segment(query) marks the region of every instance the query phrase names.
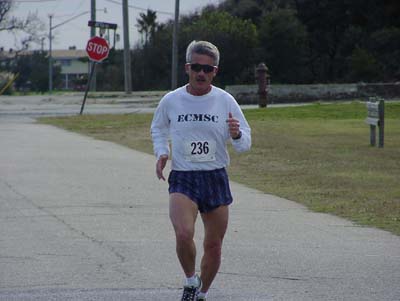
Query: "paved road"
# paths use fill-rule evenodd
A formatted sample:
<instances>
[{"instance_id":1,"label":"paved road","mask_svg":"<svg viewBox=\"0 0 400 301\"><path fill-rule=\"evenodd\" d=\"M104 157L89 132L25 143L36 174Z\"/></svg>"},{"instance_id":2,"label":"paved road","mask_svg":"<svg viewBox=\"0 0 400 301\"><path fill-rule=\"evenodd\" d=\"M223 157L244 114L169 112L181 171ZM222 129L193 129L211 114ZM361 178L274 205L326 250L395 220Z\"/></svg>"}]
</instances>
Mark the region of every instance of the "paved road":
<instances>
[{"instance_id":1,"label":"paved road","mask_svg":"<svg viewBox=\"0 0 400 301\"><path fill-rule=\"evenodd\" d=\"M100 141L45 125L36 124L30 117L0 116L0 300L179 300L182 277L174 251L173 233L168 218L167 185L154 177L154 157L112 143ZM312 213L296 203L257 191L235 183L231 183L235 201L231 208L230 228L225 239L223 265L210 293L210 300L396 300L400 300L400 238L383 231L357 226L345 220L324 214ZM199 222L195 240L200 241L203 233Z\"/></svg>"},{"instance_id":2,"label":"paved road","mask_svg":"<svg viewBox=\"0 0 400 301\"><path fill-rule=\"evenodd\" d=\"M29 116L33 117L48 116L73 115L78 115L81 109L84 97L84 93L54 95L53 96L45 95L21 96L0 96L0 116L6 117L15 116ZM91 97L87 98L83 114L100 114L109 113L113 114L149 112L153 111L159 100L166 92L133 92L131 96L127 97L126 95L119 93L96 93Z\"/></svg>"},{"instance_id":3,"label":"paved road","mask_svg":"<svg viewBox=\"0 0 400 301\"><path fill-rule=\"evenodd\" d=\"M55 95L51 96L45 95L21 96L0 96L0 117L27 116L33 117L52 116L79 115L84 97L83 93L67 94ZM116 92L99 92L92 95L87 99L83 114L108 114L137 113L144 113L153 112L159 101L166 92L161 90L160 92L133 92L130 96ZM298 105L307 105L310 103L296 104L274 104L269 106L273 107ZM255 105L246 105L241 107L251 108L258 107Z\"/></svg>"}]
</instances>

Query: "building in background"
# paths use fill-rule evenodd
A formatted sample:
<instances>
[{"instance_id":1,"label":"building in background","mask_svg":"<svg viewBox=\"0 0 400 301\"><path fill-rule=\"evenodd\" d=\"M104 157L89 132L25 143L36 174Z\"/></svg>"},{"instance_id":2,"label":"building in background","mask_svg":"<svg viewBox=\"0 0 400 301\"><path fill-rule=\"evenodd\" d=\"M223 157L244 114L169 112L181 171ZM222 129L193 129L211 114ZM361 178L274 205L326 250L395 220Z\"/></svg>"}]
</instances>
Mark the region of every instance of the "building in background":
<instances>
[{"instance_id":1,"label":"building in background","mask_svg":"<svg viewBox=\"0 0 400 301\"><path fill-rule=\"evenodd\" d=\"M89 69L89 65L87 55L85 50L77 50L74 45L67 50L52 50L53 66L60 66L62 79L61 84L54 88L61 90L84 90L86 85L87 77ZM29 50L22 50L16 51L12 49L6 50L0 47L0 69L10 69L15 63L17 56L29 56L34 54L37 50L33 51ZM46 50L46 57L48 57L48 53Z\"/></svg>"},{"instance_id":2,"label":"building in background","mask_svg":"<svg viewBox=\"0 0 400 301\"><path fill-rule=\"evenodd\" d=\"M88 72L88 62L87 55L85 50L78 50L73 46L66 50L53 50L52 54L54 66L58 65L61 67L62 81L62 85L60 88L63 90L82 90L83 88L81 83L86 81Z\"/></svg>"}]
</instances>

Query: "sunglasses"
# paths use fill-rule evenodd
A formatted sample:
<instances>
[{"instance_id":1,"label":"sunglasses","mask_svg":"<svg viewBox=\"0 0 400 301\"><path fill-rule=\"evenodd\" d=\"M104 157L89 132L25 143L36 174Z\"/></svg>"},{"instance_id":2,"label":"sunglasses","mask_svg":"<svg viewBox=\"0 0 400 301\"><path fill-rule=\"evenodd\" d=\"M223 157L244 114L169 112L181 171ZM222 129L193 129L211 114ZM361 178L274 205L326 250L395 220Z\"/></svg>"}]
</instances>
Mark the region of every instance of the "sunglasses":
<instances>
[{"instance_id":1,"label":"sunglasses","mask_svg":"<svg viewBox=\"0 0 400 301\"><path fill-rule=\"evenodd\" d=\"M204 73L208 73L213 72L216 67L215 66L198 64L199 63L194 63L196 64L190 64L191 71L200 72L202 69Z\"/></svg>"}]
</instances>

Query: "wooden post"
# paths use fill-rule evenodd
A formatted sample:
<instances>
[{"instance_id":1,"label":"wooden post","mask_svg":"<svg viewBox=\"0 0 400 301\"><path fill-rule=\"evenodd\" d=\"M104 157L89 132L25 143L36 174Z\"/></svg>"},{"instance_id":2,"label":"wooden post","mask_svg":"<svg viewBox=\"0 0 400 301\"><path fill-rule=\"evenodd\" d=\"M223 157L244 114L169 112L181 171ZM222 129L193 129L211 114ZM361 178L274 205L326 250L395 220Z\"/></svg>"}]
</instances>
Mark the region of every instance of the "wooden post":
<instances>
[{"instance_id":1,"label":"wooden post","mask_svg":"<svg viewBox=\"0 0 400 301\"><path fill-rule=\"evenodd\" d=\"M268 73L268 68L264 63L260 63L256 68L255 72L255 76L258 87L258 89L257 93L259 96L259 107L262 108L267 107L267 103L268 103L267 97L270 81L270 77Z\"/></svg>"},{"instance_id":2,"label":"wooden post","mask_svg":"<svg viewBox=\"0 0 400 301\"><path fill-rule=\"evenodd\" d=\"M376 126L374 125L370 125L370 144L371 146L375 146L376 144Z\"/></svg>"},{"instance_id":3,"label":"wooden post","mask_svg":"<svg viewBox=\"0 0 400 301\"><path fill-rule=\"evenodd\" d=\"M381 149L384 145L384 99L371 98L369 99L373 101L368 101L366 105L367 105L368 115L365 122L370 125L370 145L375 147L376 143L376 125L379 129L379 143L378 145Z\"/></svg>"},{"instance_id":4,"label":"wooden post","mask_svg":"<svg viewBox=\"0 0 400 301\"><path fill-rule=\"evenodd\" d=\"M379 147L382 148L383 148L384 144L384 101L382 98L379 102Z\"/></svg>"}]
</instances>

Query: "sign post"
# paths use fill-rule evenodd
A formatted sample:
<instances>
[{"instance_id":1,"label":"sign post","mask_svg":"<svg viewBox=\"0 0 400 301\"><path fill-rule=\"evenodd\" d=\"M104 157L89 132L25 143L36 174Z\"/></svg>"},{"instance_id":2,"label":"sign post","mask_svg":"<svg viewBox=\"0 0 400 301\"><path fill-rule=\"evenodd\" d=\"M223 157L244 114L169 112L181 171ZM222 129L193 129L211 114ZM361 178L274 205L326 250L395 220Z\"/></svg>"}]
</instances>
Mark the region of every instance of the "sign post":
<instances>
[{"instance_id":1,"label":"sign post","mask_svg":"<svg viewBox=\"0 0 400 301\"><path fill-rule=\"evenodd\" d=\"M96 64L101 62L108 57L109 51L109 46L107 42L104 38L96 36L89 39L89 40L86 47L86 51L90 60L93 61L91 68L85 93L83 101L80 112L80 115L82 115L84 108L88 92L90 88L90 84L95 70Z\"/></svg>"},{"instance_id":2,"label":"sign post","mask_svg":"<svg viewBox=\"0 0 400 301\"><path fill-rule=\"evenodd\" d=\"M365 122L370 125L370 145L375 147L376 143L376 125L379 129L379 142L378 146L383 149L384 143L384 99L370 98L370 100L366 103L368 114Z\"/></svg>"},{"instance_id":3,"label":"sign post","mask_svg":"<svg viewBox=\"0 0 400 301\"><path fill-rule=\"evenodd\" d=\"M96 36L90 38L87 44L86 49L89 59L93 62L92 64L88 81L84 97L80 112L80 115L82 115L84 108L86 100L87 95L90 88L90 84L95 70L96 64L101 62L108 57L109 51L110 49L107 40L101 37L105 32L105 31L110 29L114 30L114 48L115 46L115 32L117 28L117 24L104 22L99 22L90 20L87 25L92 28L100 28L100 37Z\"/></svg>"}]
</instances>

